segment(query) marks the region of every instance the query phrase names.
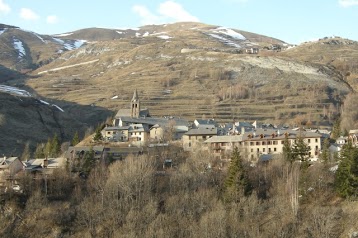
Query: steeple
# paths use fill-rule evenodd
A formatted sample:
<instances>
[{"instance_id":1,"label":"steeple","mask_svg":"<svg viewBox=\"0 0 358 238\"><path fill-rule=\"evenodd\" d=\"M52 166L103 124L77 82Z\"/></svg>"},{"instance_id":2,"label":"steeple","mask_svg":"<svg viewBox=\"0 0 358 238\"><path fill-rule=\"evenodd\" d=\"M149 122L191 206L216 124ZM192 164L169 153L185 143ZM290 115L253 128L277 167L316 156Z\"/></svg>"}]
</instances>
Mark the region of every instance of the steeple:
<instances>
[{"instance_id":1,"label":"steeple","mask_svg":"<svg viewBox=\"0 0 358 238\"><path fill-rule=\"evenodd\" d=\"M135 89L132 99L132 103L134 101L138 101L139 99L137 89Z\"/></svg>"},{"instance_id":2,"label":"steeple","mask_svg":"<svg viewBox=\"0 0 358 238\"><path fill-rule=\"evenodd\" d=\"M140 112L140 101L138 95L137 89L135 89L131 102L131 117L137 117L138 119Z\"/></svg>"}]
</instances>

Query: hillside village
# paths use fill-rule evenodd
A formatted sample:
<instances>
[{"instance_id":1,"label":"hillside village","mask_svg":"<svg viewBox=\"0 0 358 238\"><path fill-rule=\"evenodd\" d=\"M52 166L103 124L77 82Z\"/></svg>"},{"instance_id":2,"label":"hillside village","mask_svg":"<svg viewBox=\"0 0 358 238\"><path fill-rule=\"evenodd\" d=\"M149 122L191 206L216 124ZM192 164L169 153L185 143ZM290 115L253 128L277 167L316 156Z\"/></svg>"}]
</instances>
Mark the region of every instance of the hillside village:
<instances>
[{"instance_id":1,"label":"hillside village","mask_svg":"<svg viewBox=\"0 0 358 238\"><path fill-rule=\"evenodd\" d=\"M170 147L174 145L181 148L184 153L194 153L200 151L206 151L213 159L205 166L212 167L214 163L216 169L226 169L235 147L239 149L242 157L254 167L258 163L268 161L282 156L286 141L294 149L297 140L302 139L307 147L306 160L310 163L320 163L324 144L324 140L330 140L332 133L331 129L315 129L299 127L291 128L285 125L275 125L267 123L249 122L218 123L213 119L197 119L191 122L179 117L172 116L158 117L152 116L148 108L144 108L137 90L135 90L128 108L119 109L112 121L112 124L105 124L93 135L74 146L70 146L66 152L57 158L32 158L26 161L22 161L17 157L2 157L0 164L0 183L3 191L11 189L22 191L18 178L24 173L38 177L51 175L55 169L67 167L91 154L91 160L96 163L102 160L122 160L131 155L139 155L144 154L153 155L157 158L158 148ZM349 143L358 148L358 130L350 130L346 136L341 135L328 146L329 152L329 159L332 163L333 169L338 161L340 152L345 144ZM162 164L172 165L173 160L165 158L160 158ZM80 167L73 172L83 172Z\"/></svg>"},{"instance_id":2,"label":"hillside village","mask_svg":"<svg viewBox=\"0 0 358 238\"><path fill-rule=\"evenodd\" d=\"M91 28L55 35L42 35L16 27L0 24L0 82L0 237L47 237L240 237L330 237L358 237L357 205L358 189L358 112L356 108L358 84L358 42L334 36L296 45L289 44L275 38L230 28L193 22L184 22L161 25L149 25L134 29L113 29Z\"/></svg>"}]
</instances>

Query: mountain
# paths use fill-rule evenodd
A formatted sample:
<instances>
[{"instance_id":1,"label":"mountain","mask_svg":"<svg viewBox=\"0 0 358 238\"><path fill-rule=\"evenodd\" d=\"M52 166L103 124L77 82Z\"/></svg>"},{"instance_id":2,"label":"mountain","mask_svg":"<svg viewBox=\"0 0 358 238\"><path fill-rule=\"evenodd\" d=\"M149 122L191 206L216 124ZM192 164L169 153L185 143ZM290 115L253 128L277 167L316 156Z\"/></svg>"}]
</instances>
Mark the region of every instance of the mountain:
<instances>
[{"instance_id":1,"label":"mountain","mask_svg":"<svg viewBox=\"0 0 358 238\"><path fill-rule=\"evenodd\" d=\"M143 105L151 110L151 114L156 116L175 115L191 119L206 117L212 117L221 122L230 122L234 120L265 121L296 124L304 122L316 125L332 123L338 113L346 95L356 89L357 74L356 67L350 62L356 62L357 42L343 39L324 39L320 41L294 46L277 39L235 29L198 23L177 23L173 24L144 26L137 29L112 29L90 28L51 36L3 26L0 36L1 65L0 74L9 75L6 84L29 90L38 98L54 101L67 111L67 107L91 114L83 119L86 125L95 125L120 108L127 108L134 89L138 89L139 95ZM13 105L13 110L23 110L20 106ZM258 54L249 54L256 50L260 49ZM0 111L4 115L9 115L8 111ZM105 112L100 114L98 107ZM75 128L75 123L72 125L67 127ZM79 122L81 117L75 117Z\"/></svg>"},{"instance_id":2,"label":"mountain","mask_svg":"<svg viewBox=\"0 0 358 238\"><path fill-rule=\"evenodd\" d=\"M34 150L37 143L46 142L48 138L52 138L55 133L63 141L70 141L76 131L83 136L85 131L90 127L94 125L99 121L111 116L113 113L103 108L88 106L82 106L74 103L42 98L37 97L28 91L14 87L1 85L0 86L0 153L7 155L20 155L26 143L29 142L32 150Z\"/></svg>"},{"instance_id":3,"label":"mountain","mask_svg":"<svg viewBox=\"0 0 358 238\"><path fill-rule=\"evenodd\" d=\"M342 75L332 67L314 62L306 62L297 58L284 56L275 50L269 50L278 45L283 48L289 45L280 40L228 28L197 23L178 23L157 26L145 26L134 32L123 32L123 38L110 41L101 41L89 43L75 51L66 52L59 58L33 72L34 79L28 80L28 85L44 96L58 98L83 104L94 104L114 110L128 105L128 99L135 88L139 90L144 102L157 115L173 114L193 119L204 115L225 121L240 120L269 120L285 121L297 117L306 117L306 120L320 121L323 109L332 105L338 105L345 95L353 89L344 81ZM244 51L253 47L262 49L260 54L245 54ZM111 99L116 96L121 100Z\"/></svg>"},{"instance_id":4,"label":"mountain","mask_svg":"<svg viewBox=\"0 0 358 238\"><path fill-rule=\"evenodd\" d=\"M86 43L82 40L73 40L69 39L63 40L54 36L45 35L41 35L34 32L24 30L16 27L0 24L0 60L2 65L12 70L16 70L20 72L27 72L37 68L42 65L48 63L52 60L59 57L62 52L75 49Z\"/></svg>"}]
</instances>

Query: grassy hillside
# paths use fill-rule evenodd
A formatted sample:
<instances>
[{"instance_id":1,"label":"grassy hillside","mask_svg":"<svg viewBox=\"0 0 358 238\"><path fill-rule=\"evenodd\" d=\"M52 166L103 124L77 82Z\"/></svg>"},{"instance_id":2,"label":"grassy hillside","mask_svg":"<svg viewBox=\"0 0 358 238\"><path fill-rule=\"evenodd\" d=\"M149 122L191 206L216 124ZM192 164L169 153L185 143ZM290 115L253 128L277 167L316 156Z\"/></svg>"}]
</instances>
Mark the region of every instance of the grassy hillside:
<instances>
[{"instance_id":1,"label":"grassy hillside","mask_svg":"<svg viewBox=\"0 0 358 238\"><path fill-rule=\"evenodd\" d=\"M144 105L151 109L153 115L177 115L193 119L203 115L224 121L241 120L267 120L279 122L302 120L315 122L322 119L324 109L330 107L333 114L338 110L339 104L351 89L338 72L328 66L282 57L276 52L263 51L258 55L242 54L237 46L248 47L252 45L267 45L271 42L280 43L266 36L266 42L252 42L258 35L240 32L245 39L240 39L228 36L222 28L200 24L174 24L165 26L141 28L141 32L153 32L146 35L110 41L93 43L77 50L65 53L59 58L33 72L34 79L28 81L28 85L36 90L41 95L74 102L85 105L94 104L113 110L129 106L129 100L134 88L138 89ZM119 99L110 99L116 95ZM227 37L222 40L217 37Z\"/></svg>"}]
</instances>

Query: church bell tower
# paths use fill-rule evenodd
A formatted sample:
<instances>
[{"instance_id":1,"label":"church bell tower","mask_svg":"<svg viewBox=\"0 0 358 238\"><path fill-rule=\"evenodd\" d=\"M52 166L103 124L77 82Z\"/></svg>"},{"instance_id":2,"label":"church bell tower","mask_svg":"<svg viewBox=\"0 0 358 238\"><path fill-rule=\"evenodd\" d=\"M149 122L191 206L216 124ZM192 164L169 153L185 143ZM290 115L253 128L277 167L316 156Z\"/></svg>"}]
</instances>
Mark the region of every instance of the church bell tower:
<instances>
[{"instance_id":1,"label":"church bell tower","mask_svg":"<svg viewBox=\"0 0 358 238\"><path fill-rule=\"evenodd\" d=\"M140 113L140 101L138 95L137 89L135 89L131 102L131 115L132 119L134 117L138 118Z\"/></svg>"}]
</instances>

